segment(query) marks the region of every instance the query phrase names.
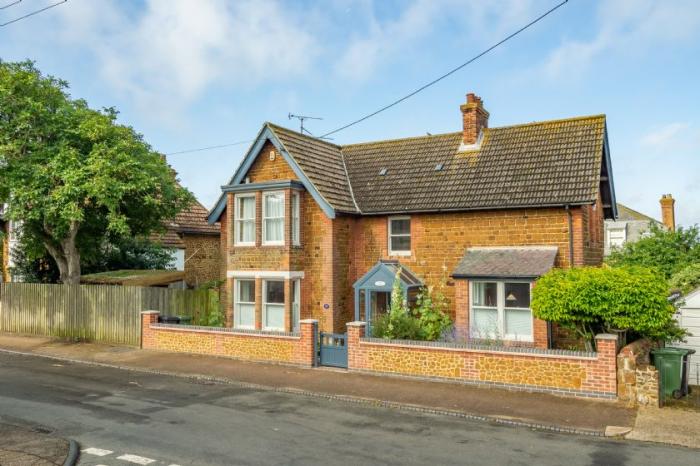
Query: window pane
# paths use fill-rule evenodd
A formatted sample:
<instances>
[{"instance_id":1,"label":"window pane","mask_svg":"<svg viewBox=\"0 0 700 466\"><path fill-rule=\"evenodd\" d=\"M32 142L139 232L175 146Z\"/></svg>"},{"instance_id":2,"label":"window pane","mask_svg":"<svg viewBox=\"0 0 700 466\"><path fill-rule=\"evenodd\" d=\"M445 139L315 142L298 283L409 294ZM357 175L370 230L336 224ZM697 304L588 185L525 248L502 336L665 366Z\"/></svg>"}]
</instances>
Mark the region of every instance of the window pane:
<instances>
[{"instance_id":1,"label":"window pane","mask_svg":"<svg viewBox=\"0 0 700 466\"><path fill-rule=\"evenodd\" d=\"M519 310L509 309L505 311L505 318L506 334L510 336L530 338L532 335L532 318L531 311L527 310Z\"/></svg>"},{"instance_id":2,"label":"window pane","mask_svg":"<svg viewBox=\"0 0 700 466\"><path fill-rule=\"evenodd\" d=\"M255 281L251 280L242 280L238 282L238 302L242 302L255 303Z\"/></svg>"},{"instance_id":3,"label":"window pane","mask_svg":"<svg viewBox=\"0 0 700 466\"><path fill-rule=\"evenodd\" d=\"M299 238L300 221L299 217L300 215L299 194L294 193L292 197L292 238L294 243L299 243Z\"/></svg>"},{"instance_id":4,"label":"window pane","mask_svg":"<svg viewBox=\"0 0 700 466\"><path fill-rule=\"evenodd\" d=\"M265 218L284 217L284 211L283 196L278 194L273 195L265 195Z\"/></svg>"},{"instance_id":5,"label":"window pane","mask_svg":"<svg viewBox=\"0 0 700 466\"><path fill-rule=\"evenodd\" d=\"M530 283L505 283L505 308L530 308Z\"/></svg>"},{"instance_id":6,"label":"window pane","mask_svg":"<svg viewBox=\"0 0 700 466\"><path fill-rule=\"evenodd\" d=\"M266 296L265 303L277 303L284 304L284 281L266 281Z\"/></svg>"},{"instance_id":7,"label":"window pane","mask_svg":"<svg viewBox=\"0 0 700 466\"><path fill-rule=\"evenodd\" d=\"M255 328L255 304L239 304L238 307L237 325L241 327L246 327Z\"/></svg>"},{"instance_id":8,"label":"window pane","mask_svg":"<svg viewBox=\"0 0 700 466\"><path fill-rule=\"evenodd\" d=\"M482 306L497 307L497 282L474 282L473 289L472 304L475 306Z\"/></svg>"},{"instance_id":9,"label":"window pane","mask_svg":"<svg viewBox=\"0 0 700 466\"><path fill-rule=\"evenodd\" d=\"M391 251L410 251L410 236L391 236Z\"/></svg>"},{"instance_id":10,"label":"window pane","mask_svg":"<svg viewBox=\"0 0 700 466\"><path fill-rule=\"evenodd\" d=\"M284 329L284 305L266 305L266 318L265 327L271 329Z\"/></svg>"},{"instance_id":11,"label":"window pane","mask_svg":"<svg viewBox=\"0 0 700 466\"><path fill-rule=\"evenodd\" d=\"M255 198L251 197L242 197L238 199L239 204L238 219L249 219L254 218L255 214Z\"/></svg>"},{"instance_id":12,"label":"window pane","mask_svg":"<svg viewBox=\"0 0 700 466\"><path fill-rule=\"evenodd\" d=\"M410 219L391 219L391 235L402 234L410 234Z\"/></svg>"},{"instance_id":13,"label":"window pane","mask_svg":"<svg viewBox=\"0 0 700 466\"><path fill-rule=\"evenodd\" d=\"M498 327L498 311L495 309L473 308L473 313L474 321L471 326L472 332L472 336L476 338L493 338L499 336Z\"/></svg>"},{"instance_id":14,"label":"window pane","mask_svg":"<svg viewBox=\"0 0 700 466\"><path fill-rule=\"evenodd\" d=\"M266 219L265 236L265 241L268 242L279 241L283 241L284 219Z\"/></svg>"},{"instance_id":15,"label":"window pane","mask_svg":"<svg viewBox=\"0 0 700 466\"><path fill-rule=\"evenodd\" d=\"M255 224L254 220L248 220L240 223L239 232L239 241L242 242L251 242L251 243L255 241Z\"/></svg>"}]
</instances>

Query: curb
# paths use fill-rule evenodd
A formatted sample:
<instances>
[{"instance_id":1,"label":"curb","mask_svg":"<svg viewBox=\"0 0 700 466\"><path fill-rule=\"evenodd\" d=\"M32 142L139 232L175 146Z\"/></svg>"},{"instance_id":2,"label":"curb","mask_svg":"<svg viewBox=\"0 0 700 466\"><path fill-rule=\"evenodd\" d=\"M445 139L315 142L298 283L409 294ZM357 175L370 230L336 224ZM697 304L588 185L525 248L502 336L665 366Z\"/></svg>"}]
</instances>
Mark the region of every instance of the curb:
<instances>
[{"instance_id":1,"label":"curb","mask_svg":"<svg viewBox=\"0 0 700 466\"><path fill-rule=\"evenodd\" d=\"M69 442L69 451L67 456L62 466L73 466L77 464L80 454L80 450L78 442L74 440L70 439Z\"/></svg>"},{"instance_id":2,"label":"curb","mask_svg":"<svg viewBox=\"0 0 700 466\"><path fill-rule=\"evenodd\" d=\"M195 380L216 382L233 386L264 391L306 396L306 397L351 403L361 405L388 408L399 410L426 414L447 416L464 419L514 427L522 427L540 431L580 435L591 437L605 437L605 431L544 424L517 420L495 416L481 415L439 408L432 408L423 406L377 399L360 397L348 395L338 395L315 392L287 387L275 387L237 381L221 377L196 374L185 374L176 372L132 367L106 363L35 353L30 353L0 348L0 352L5 353L26 356L31 356L60 361L91 366L111 368L134 372L169 376Z\"/></svg>"}]
</instances>

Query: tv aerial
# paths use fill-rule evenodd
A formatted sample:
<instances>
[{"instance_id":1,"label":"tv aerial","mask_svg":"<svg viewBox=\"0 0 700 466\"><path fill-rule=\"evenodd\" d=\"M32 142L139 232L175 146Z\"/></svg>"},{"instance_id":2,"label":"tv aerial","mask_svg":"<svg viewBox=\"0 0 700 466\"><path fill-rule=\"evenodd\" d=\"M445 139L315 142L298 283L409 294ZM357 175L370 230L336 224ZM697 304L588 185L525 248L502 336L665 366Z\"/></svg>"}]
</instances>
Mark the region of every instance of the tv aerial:
<instances>
[{"instance_id":1,"label":"tv aerial","mask_svg":"<svg viewBox=\"0 0 700 466\"><path fill-rule=\"evenodd\" d=\"M310 135L308 136L316 137L309 131L304 127L304 120L323 120L323 118L304 115L298 115L290 113L289 112L288 117L290 120L294 118L300 120L300 133ZM329 138L320 138L323 139L331 139Z\"/></svg>"}]
</instances>

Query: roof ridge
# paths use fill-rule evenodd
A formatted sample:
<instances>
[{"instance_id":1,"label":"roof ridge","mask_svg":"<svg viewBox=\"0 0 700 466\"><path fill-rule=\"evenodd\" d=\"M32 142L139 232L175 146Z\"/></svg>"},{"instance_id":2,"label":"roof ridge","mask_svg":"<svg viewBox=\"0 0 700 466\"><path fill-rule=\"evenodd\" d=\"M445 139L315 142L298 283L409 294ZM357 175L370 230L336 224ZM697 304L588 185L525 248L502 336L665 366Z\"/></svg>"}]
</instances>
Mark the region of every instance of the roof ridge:
<instances>
[{"instance_id":1,"label":"roof ridge","mask_svg":"<svg viewBox=\"0 0 700 466\"><path fill-rule=\"evenodd\" d=\"M504 129L517 127L530 126L542 125L547 124L567 122L574 121L592 119L606 118L606 114L594 114L592 115L588 115L555 119L549 120L545 120L535 121L527 123L523 123L501 126L489 128L485 128L486 130L493 129Z\"/></svg>"},{"instance_id":2,"label":"roof ridge","mask_svg":"<svg viewBox=\"0 0 700 466\"><path fill-rule=\"evenodd\" d=\"M457 131L453 132L450 132L418 136L414 136L399 138L387 139L383 139L372 141L361 142L348 144L340 145L341 150L349 147L354 146L366 145L387 143L399 141L403 141L419 139L425 139L438 137L451 136L461 134L461 131Z\"/></svg>"}]
</instances>

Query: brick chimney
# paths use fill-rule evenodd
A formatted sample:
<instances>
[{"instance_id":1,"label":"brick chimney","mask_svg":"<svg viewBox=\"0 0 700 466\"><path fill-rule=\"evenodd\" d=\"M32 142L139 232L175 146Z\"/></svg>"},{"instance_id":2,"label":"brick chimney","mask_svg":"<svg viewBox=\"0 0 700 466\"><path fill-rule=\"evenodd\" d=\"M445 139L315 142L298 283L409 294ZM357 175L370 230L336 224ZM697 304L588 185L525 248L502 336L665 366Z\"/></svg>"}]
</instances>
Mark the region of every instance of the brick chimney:
<instances>
[{"instance_id":1,"label":"brick chimney","mask_svg":"<svg viewBox=\"0 0 700 466\"><path fill-rule=\"evenodd\" d=\"M671 194L663 194L660 200L662 216L662 223L667 227L669 231L675 231L676 227L675 224L675 200Z\"/></svg>"},{"instance_id":2,"label":"brick chimney","mask_svg":"<svg viewBox=\"0 0 700 466\"><path fill-rule=\"evenodd\" d=\"M460 106L463 118L463 145L472 145L476 144L481 130L488 127L488 122L489 114L484 108L481 98L472 93L466 95L467 103Z\"/></svg>"}]
</instances>

